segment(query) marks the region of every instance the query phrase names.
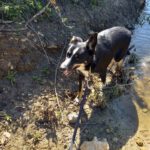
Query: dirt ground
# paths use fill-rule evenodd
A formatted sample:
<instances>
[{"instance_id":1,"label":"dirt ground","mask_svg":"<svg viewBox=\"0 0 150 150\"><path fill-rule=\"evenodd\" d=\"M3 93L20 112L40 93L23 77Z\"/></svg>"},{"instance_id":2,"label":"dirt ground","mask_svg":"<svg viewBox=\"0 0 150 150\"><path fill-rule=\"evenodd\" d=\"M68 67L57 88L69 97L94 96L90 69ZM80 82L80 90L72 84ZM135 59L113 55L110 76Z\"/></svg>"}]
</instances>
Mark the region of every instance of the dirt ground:
<instances>
[{"instance_id":1,"label":"dirt ground","mask_svg":"<svg viewBox=\"0 0 150 150\"><path fill-rule=\"evenodd\" d=\"M54 84L55 70L50 71L46 68L49 66L39 66L38 70L27 73L17 73L15 76L15 82L12 86L10 81L6 79L0 80L0 117L1 121L0 125L1 145L1 149L9 150L24 149L33 149L40 150L42 149L59 150L67 149L74 129L74 125L69 124L68 118L68 114L73 112L78 113L79 106L74 104L73 98L78 85L71 82L77 80L75 75L67 79L63 77L61 72L58 73L57 90L59 99L60 107L58 105L54 90ZM150 132L149 125L150 119L149 102L150 93L148 89L150 88L149 77L142 77L135 80L133 85L121 88L123 92L119 93L113 95L112 88L108 89L104 95L107 106L103 109L90 104L93 103L93 97L90 97L84 108L85 112L82 116L82 121L77 136L76 145L80 144L84 141L92 140L96 136L99 140L106 138L108 141L111 150L128 150L132 149L139 150L143 149L148 150L150 145ZM63 121L61 114L61 110L63 115ZM108 94L110 91L111 95ZM43 60L43 62L47 60Z\"/></svg>"}]
</instances>

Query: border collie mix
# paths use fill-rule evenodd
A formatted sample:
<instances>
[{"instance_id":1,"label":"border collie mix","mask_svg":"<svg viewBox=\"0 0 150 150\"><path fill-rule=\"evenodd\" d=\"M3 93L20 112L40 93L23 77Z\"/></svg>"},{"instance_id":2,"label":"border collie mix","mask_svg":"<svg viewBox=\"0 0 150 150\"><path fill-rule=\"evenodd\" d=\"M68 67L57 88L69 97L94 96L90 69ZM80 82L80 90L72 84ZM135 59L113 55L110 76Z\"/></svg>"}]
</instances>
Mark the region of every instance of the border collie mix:
<instances>
[{"instance_id":1,"label":"border collie mix","mask_svg":"<svg viewBox=\"0 0 150 150\"><path fill-rule=\"evenodd\" d=\"M60 68L65 70L64 73L66 75L70 74L73 70L81 70L78 68L84 67L83 71L79 71L79 91L78 96L81 97L82 92L82 82L87 74L84 74L84 71L88 71L90 70L94 73L98 73L100 77L102 82L105 83L106 79L107 68L111 62L112 58L113 59L117 62L121 60L129 53L128 49L131 39L131 32L127 29L123 27L116 26L102 31L98 33L93 33L87 41L83 41L80 37L73 36L69 44L68 50L67 50L65 59L60 66Z\"/></svg>"}]
</instances>

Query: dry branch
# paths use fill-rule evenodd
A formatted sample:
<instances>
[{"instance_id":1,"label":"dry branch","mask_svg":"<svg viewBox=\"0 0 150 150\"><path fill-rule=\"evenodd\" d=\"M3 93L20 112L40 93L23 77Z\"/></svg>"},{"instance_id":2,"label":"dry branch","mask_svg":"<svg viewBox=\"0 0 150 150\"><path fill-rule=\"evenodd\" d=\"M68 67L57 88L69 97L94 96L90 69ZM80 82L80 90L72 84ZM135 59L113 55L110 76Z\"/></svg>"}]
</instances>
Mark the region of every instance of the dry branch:
<instances>
[{"instance_id":1,"label":"dry branch","mask_svg":"<svg viewBox=\"0 0 150 150\"><path fill-rule=\"evenodd\" d=\"M27 27L29 23L30 23L39 16L44 13L46 9L47 9L51 2L49 1L45 7L42 8L44 9L42 9L31 18L26 22L25 27Z\"/></svg>"},{"instance_id":2,"label":"dry branch","mask_svg":"<svg viewBox=\"0 0 150 150\"><path fill-rule=\"evenodd\" d=\"M10 24L14 22L10 20L1 20L0 18L0 24Z\"/></svg>"},{"instance_id":3,"label":"dry branch","mask_svg":"<svg viewBox=\"0 0 150 150\"><path fill-rule=\"evenodd\" d=\"M27 28L21 28L17 29L1 29L0 32L18 32L27 30Z\"/></svg>"},{"instance_id":4,"label":"dry branch","mask_svg":"<svg viewBox=\"0 0 150 150\"><path fill-rule=\"evenodd\" d=\"M61 114L61 117L63 121L63 117L62 108L61 108L58 96L57 87L57 78L58 70L60 63L61 60L65 49L66 47L66 41L64 47L65 48L63 48L59 58L59 60L55 70L55 74L54 85L54 89L57 102L57 104L60 110Z\"/></svg>"}]
</instances>

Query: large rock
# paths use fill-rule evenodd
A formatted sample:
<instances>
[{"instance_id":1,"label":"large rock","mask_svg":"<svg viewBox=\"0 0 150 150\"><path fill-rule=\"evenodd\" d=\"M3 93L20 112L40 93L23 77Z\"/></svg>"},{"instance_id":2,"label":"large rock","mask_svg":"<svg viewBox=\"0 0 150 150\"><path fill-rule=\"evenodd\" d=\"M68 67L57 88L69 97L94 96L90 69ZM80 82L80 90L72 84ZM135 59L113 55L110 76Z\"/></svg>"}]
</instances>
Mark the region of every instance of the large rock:
<instances>
[{"instance_id":1,"label":"large rock","mask_svg":"<svg viewBox=\"0 0 150 150\"><path fill-rule=\"evenodd\" d=\"M80 149L83 150L109 150L109 145L106 139L105 139L102 141L98 141L98 140L95 136L93 140L94 141L86 141L81 145Z\"/></svg>"}]
</instances>

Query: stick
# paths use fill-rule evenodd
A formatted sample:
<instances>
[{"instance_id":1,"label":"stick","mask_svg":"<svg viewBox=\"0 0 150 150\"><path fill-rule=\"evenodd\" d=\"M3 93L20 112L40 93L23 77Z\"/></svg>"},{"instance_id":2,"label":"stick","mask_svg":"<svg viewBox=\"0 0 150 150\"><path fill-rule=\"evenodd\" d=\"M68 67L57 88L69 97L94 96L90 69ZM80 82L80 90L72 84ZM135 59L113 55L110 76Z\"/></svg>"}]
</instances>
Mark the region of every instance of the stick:
<instances>
[{"instance_id":1,"label":"stick","mask_svg":"<svg viewBox=\"0 0 150 150\"><path fill-rule=\"evenodd\" d=\"M38 34L35 29L28 25L28 28L32 30L37 36L39 40L41 47L48 61L49 66L50 65L50 61L55 64L56 64L54 59L48 56L43 44L41 39L39 35Z\"/></svg>"},{"instance_id":2,"label":"stick","mask_svg":"<svg viewBox=\"0 0 150 150\"><path fill-rule=\"evenodd\" d=\"M23 31L27 30L26 26L25 28L13 29L1 29L0 32L16 32Z\"/></svg>"},{"instance_id":3,"label":"stick","mask_svg":"<svg viewBox=\"0 0 150 150\"><path fill-rule=\"evenodd\" d=\"M57 102L57 104L60 110L62 121L63 119L63 115L61 107L59 101L57 90L57 78L58 70L60 63L62 57L65 49L66 47L66 41L65 44L64 48L63 48L59 58L58 63L55 70L55 74L54 85L54 89Z\"/></svg>"},{"instance_id":4,"label":"stick","mask_svg":"<svg viewBox=\"0 0 150 150\"><path fill-rule=\"evenodd\" d=\"M14 22L10 20L1 20L0 18L0 24L10 24Z\"/></svg>"},{"instance_id":5,"label":"stick","mask_svg":"<svg viewBox=\"0 0 150 150\"><path fill-rule=\"evenodd\" d=\"M45 7L44 7L37 13L31 18L26 22L25 26L26 28L31 21L32 23L32 21L43 13L44 13L47 8L50 4L52 2L49 1Z\"/></svg>"}]
</instances>

